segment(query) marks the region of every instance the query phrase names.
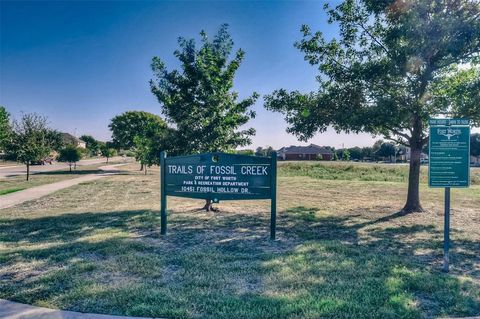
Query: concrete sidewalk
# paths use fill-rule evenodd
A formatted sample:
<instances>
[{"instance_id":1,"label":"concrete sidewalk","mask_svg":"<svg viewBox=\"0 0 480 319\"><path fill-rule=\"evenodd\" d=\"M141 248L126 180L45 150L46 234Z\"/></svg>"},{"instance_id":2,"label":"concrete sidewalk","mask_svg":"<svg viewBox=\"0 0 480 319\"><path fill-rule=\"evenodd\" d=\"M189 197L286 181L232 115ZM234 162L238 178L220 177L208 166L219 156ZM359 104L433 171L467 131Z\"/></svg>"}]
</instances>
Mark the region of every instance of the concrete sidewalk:
<instances>
[{"instance_id":1,"label":"concrete sidewalk","mask_svg":"<svg viewBox=\"0 0 480 319\"><path fill-rule=\"evenodd\" d=\"M0 299L0 318L3 319L150 319L143 317L130 317L106 315L94 314L89 314L77 312L56 310L52 309L37 307Z\"/></svg>"},{"instance_id":2,"label":"concrete sidewalk","mask_svg":"<svg viewBox=\"0 0 480 319\"><path fill-rule=\"evenodd\" d=\"M116 164L114 165L109 165L100 167L100 169L106 173L95 174L91 174L72 179L49 184L42 185L30 188L24 190L1 196L0 199L0 209L9 208L27 201L38 199L62 189L66 188L85 182L91 181L116 174L116 167L125 165L127 164Z\"/></svg>"}]
</instances>

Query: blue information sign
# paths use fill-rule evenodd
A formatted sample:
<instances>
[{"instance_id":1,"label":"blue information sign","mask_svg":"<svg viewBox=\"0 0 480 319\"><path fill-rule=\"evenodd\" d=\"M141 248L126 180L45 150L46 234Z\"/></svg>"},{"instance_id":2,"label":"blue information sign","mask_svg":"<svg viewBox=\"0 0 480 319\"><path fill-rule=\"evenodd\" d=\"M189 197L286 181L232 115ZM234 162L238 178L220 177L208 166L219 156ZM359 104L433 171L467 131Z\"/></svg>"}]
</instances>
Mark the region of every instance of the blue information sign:
<instances>
[{"instance_id":1,"label":"blue information sign","mask_svg":"<svg viewBox=\"0 0 480 319\"><path fill-rule=\"evenodd\" d=\"M465 119L431 119L429 122L430 126L429 145L429 187L468 187L470 178L469 174L470 170L469 164L470 152L470 134L469 121Z\"/></svg>"}]
</instances>

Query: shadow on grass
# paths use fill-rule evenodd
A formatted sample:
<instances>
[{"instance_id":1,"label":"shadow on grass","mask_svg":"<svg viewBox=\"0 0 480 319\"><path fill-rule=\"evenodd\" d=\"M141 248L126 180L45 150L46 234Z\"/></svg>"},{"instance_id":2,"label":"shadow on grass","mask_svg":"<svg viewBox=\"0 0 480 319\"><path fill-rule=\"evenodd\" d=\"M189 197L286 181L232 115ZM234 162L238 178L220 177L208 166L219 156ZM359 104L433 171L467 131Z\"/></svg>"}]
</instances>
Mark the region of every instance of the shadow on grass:
<instances>
[{"instance_id":1,"label":"shadow on grass","mask_svg":"<svg viewBox=\"0 0 480 319\"><path fill-rule=\"evenodd\" d=\"M59 175L79 175L96 174L105 172L99 169L78 169L76 170L72 169L72 171L71 171L67 169L66 170L48 171L35 173L35 175L40 175L38 176L46 175L46 176L50 175L54 176Z\"/></svg>"},{"instance_id":2,"label":"shadow on grass","mask_svg":"<svg viewBox=\"0 0 480 319\"><path fill-rule=\"evenodd\" d=\"M366 222L358 215L317 217L315 208L295 207L279 214L277 242L268 240L268 215L194 212L169 214L168 236L159 236L159 215L157 211L129 211L76 213L37 218L0 219L0 241L5 245L0 252L0 297L23 302L40 304L86 312L177 318L416 318L424 317L474 315L480 314L478 275L478 259L479 243L466 240L454 240L452 260L457 272L467 273L476 280L458 280L456 276L442 273L436 270L441 257L442 236L435 227L427 225L376 227L390 220L386 217Z\"/></svg>"}]
</instances>

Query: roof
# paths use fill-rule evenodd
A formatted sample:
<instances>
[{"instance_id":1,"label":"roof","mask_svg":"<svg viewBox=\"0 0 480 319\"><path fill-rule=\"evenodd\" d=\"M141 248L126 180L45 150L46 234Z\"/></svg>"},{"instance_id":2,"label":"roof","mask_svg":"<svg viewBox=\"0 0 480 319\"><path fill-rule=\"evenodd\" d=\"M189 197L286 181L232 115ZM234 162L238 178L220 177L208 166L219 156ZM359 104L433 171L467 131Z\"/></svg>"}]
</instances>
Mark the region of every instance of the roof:
<instances>
[{"instance_id":1,"label":"roof","mask_svg":"<svg viewBox=\"0 0 480 319\"><path fill-rule=\"evenodd\" d=\"M323 147L313 144L311 144L307 146L294 146L282 147L278 152L278 153L291 154L328 154L333 155L333 151L329 148L327 147Z\"/></svg>"},{"instance_id":2,"label":"roof","mask_svg":"<svg viewBox=\"0 0 480 319\"><path fill-rule=\"evenodd\" d=\"M71 134L67 133L60 133L64 142L68 144L68 143L75 144L84 143L86 142L78 138Z\"/></svg>"}]
</instances>

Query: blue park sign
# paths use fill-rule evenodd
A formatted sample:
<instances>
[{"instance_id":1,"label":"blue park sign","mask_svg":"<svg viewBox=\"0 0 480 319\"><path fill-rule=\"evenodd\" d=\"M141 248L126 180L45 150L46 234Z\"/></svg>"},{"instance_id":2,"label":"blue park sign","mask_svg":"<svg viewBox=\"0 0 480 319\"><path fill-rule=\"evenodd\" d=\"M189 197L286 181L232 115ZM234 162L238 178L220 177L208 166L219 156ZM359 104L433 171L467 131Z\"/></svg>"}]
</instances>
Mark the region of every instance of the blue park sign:
<instances>
[{"instance_id":1,"label":"blue park sign","mask_svg":"<svg viewBox=\"0 0 480 319\"><path fill-rule=\"evenodd\" d=\"M175 196L210 200L217 203L221 200L238 200L271 199L271 238L275 239L276 209L276 165L277 157L275 152L271 157L261 157L222 153L210 153L171 157L167 157L165 152L162 152L160 160L161 172L161 233L166 234L166 214L167 196Z\"/></svg>"},{"instance_id":2,"label":"blue park sign","mask_svg":"<svg viewBox=\"0 0 480 319\"><path fill-rule=\"evenodd\" d=\"M431 119L429 122L430 126L429 147L429 187L468 187L470 180L470 169L469 165L470 153L470 131L468 119Z\"/></svg>"}]
</instances>

